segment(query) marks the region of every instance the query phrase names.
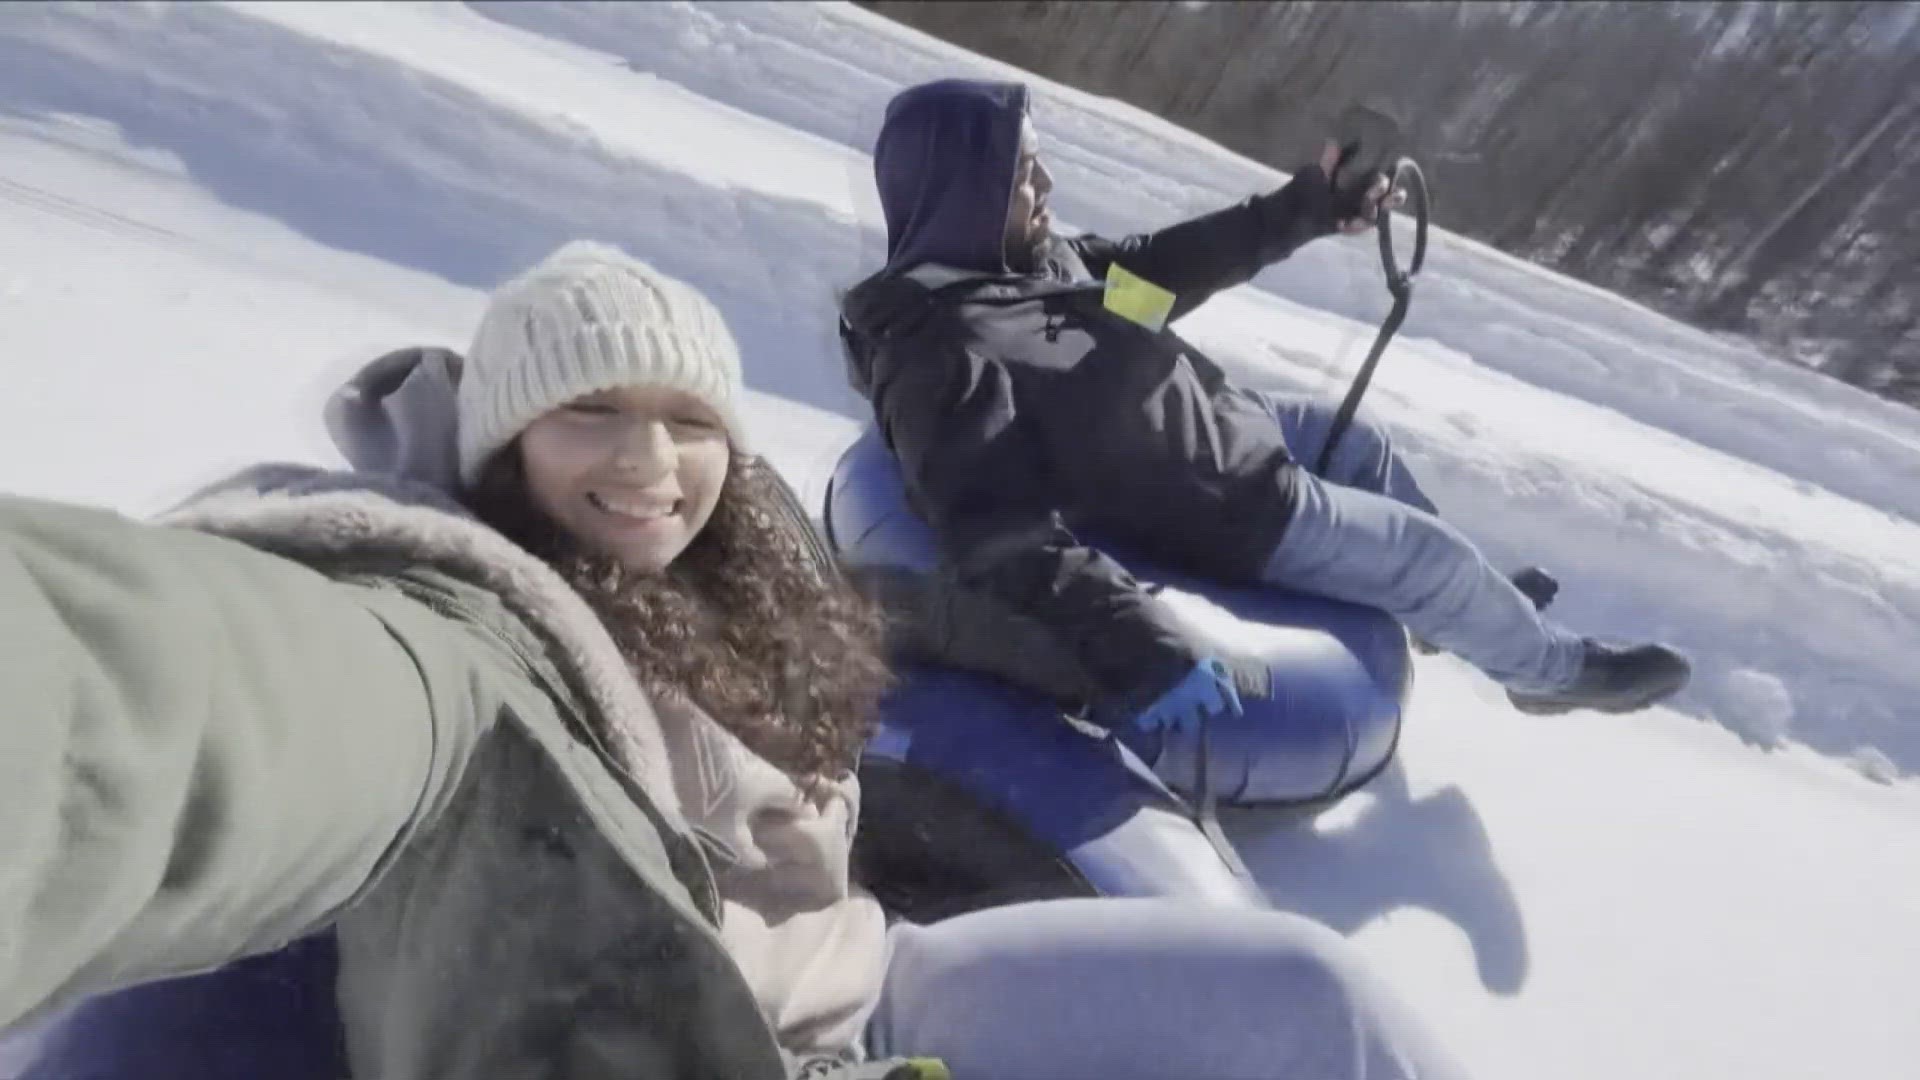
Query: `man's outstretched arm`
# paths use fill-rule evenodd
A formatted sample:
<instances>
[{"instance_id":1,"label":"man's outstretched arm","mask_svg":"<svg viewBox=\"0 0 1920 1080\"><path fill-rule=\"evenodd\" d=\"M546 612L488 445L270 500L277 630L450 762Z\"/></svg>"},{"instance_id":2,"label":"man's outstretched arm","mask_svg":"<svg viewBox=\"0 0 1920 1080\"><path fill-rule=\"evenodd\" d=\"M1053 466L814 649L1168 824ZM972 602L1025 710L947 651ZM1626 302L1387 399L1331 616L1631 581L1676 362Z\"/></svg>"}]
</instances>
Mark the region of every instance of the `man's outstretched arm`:
<instances>
[{"instance_id":1,"label":"man's outstretched arm","mask_svg":"<svg viewBox=\"0 0 1920 1080\"><path fill-rule=\"evenodd\" d=\"M1175 303L1167 321L1180 318L1221 291L1247 282L1265 267L1286 258L1308 241L1337 232L1355 234L1369 228L1378 203L1390 193L1390 184L1381 176L1364 192L1343 190L1338 146L1330 146L1319 161L1296 171L1291 182L1276 191L1254 196L1226 208L1153 232L1112 239L1089 235L1069 241L1095 278L1103 278L1114 263L1174 294Z\"/></svg>"}]
</instances>

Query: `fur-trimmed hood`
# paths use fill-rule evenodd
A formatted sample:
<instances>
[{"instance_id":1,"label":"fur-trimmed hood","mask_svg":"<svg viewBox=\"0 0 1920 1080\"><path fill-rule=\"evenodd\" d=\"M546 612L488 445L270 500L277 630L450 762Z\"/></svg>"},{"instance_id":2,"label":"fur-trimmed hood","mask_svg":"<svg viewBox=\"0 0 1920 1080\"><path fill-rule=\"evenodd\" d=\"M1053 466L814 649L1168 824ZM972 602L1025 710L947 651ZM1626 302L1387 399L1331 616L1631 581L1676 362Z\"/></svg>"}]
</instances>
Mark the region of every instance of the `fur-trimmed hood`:
<instances>
[{"instance_id":1,"label":"fur-trimmed hood","mask_svg":"<svg viewBox=\"0 0 1920 1080\"><path fill-rule=\"evenodd\" d=\"M327 424L354 471L334 471L294 464L260 464L203 489L157 519L157 523L216 534L323 570L343 566L426 566L493 592L547 644L551 658L599 711L603 724L591 725L612 741L608 749L673 824L686 826L669 765L662 716L631 674L614 641L585 601L553 568L472 515L452 492L457 488L452 396L459 372L459 357L445 349L407 349L381 356L333 396L327 407Z\"/></svg>"},{"instance_id":2,"label":"fur-trimmed hood","mask_svg":"<svg viewBox=\"0 0 1920 1080\"><path fill-rule=\"evenodd\" d=\"M545 642L571 682L583 689L605 722L598 726L612 741L609 750L673 824L684 826L669 766L661 717L631 674L610 635L577 592L552 568L471 515L448 495L432 487L396 477L276 464L257 466L205 490L159 518L159 523L219 535L319 569L352 565L425 566L493 592Z\"/></svg>"}]
</instances>

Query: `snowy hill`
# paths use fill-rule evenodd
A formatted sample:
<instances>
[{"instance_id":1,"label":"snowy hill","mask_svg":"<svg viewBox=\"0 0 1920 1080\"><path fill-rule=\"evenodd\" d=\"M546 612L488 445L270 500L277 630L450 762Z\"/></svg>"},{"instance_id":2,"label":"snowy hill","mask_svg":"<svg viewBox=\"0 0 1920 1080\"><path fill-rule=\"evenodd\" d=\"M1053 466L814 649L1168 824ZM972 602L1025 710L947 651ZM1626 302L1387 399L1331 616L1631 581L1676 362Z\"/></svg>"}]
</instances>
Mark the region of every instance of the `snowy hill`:
<instances>
[{"instance_id":1,"label":"snowy hill","mask_svg":"<svg viewBox=\"0 0 1920 1080\"><path fill-rule=\"evenodd\" d=\"M1467 242L1442 237L1371 397L1450 516L1503 562L1540 561L1563 573L1566 620L1595 633L1663 635L1695 654L1700 679L1676 707L1622 719L1518 717L1490 682L1447 657L1422 659L1401 771L1317 822L1235 821L1262 876L1285 903L1351 934L1486 1077L1797 1077L1909 1075L1920 981L1920 558L1920 415L1732 346ZM398 343L464 344L487 287L570 237L618 243L708 291L728 312L746 352L755 436L812 501L864 414L841 380L832 329L833 295L877 261L882 239L864 151L887 95L924 77L1009 71L843 5L272 5L0 5L0 332L9 387L0 397L0 489L152 511L225 469L271 456L331 462L316 402L341 374ZM1285 179L1132 109L1042 85L1039 121L1071 226L1107 230L1151 228ZM1340 393L1387 305L1369 242L1324 241L1187 319L1183 330L1248 382Z\"/></svg>"}]
</instances>

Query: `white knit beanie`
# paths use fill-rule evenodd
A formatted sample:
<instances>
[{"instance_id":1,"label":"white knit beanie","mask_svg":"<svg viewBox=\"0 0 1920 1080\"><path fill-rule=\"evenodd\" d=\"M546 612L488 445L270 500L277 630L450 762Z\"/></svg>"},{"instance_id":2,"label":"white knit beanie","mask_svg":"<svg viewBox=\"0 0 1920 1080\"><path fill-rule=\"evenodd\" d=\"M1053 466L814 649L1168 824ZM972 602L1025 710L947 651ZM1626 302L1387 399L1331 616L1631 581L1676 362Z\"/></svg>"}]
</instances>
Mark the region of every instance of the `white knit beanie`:
<instances>
[{"instance_id":1,"label":"white knit beanie","mask_svg":"<svg viewBox=\"0 0 1920 1080\"><path fill-rule=\"evenodd\" d=\"M699 291L608 245L579 240L563 246L538 265L494 291L469 350L458 390L458 437L461 478L472 486L489 459L544 413L579 397L622 386L667 386L695 395L718 413L736 449L746 449L736 407L743 381L737 346L719 310Z\"/></svg>"}]
</instances>

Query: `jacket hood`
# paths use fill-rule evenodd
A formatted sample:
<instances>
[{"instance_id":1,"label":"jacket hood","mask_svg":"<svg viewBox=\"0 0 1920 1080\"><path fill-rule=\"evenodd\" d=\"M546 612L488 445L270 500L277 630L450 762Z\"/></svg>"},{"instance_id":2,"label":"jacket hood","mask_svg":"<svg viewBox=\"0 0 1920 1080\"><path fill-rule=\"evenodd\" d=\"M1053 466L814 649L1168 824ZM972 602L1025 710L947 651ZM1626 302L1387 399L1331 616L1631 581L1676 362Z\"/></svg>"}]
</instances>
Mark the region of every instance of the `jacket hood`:
<instances>
[{"instance_id":1,"label":"jacket hood","mask_svg":"<svg viewBox=\"0 0 1920 1080\"><path fill-rule=\"evenodd\" d=\"M1019 154L1021 127L1029 111L1029 92L1023 84L953 79L920 85L902 92L889 103L873 155L876 182L888 229L888 271L898 272L929 262L962 269L1001 273L1008 269L1003 250L1005 226Z\"/></svg>"},{"instance_id":2,"label":"jacket hood","mask_svg":"<svg viewBox=\"0 0 1920 1080\"><path fill-rule=\"evenodd\" d=\"M662 715L634 680L618 648L585 601L553 569L473 517L444 490L414 480L368 472L332 472L302 465L275 463L252 467L213 485L156 519L158 524L214 534L327 572L333 568L369 567L403 576L418 570L438 571L494 594L511 614L542 640L545 653L600 719L587 725L606 741L604 751L645 790L662 817L683 833L687 828L672 780Z\"/></svg>"},{"instance_id":3,"label":"jacket hood","mask_svg":"<svg viewBox=\"0 0 1920 1080\"><path fill-rule=\"evenodd\" d=\"M389 352L366 365L335 392L325 404L324 419L331 438L346 460L358 471L421 482L448 493L461 491L457 434L457 390L463 366L462 355L443 347L410 347Z\"/></svg>"}]
</instances>

